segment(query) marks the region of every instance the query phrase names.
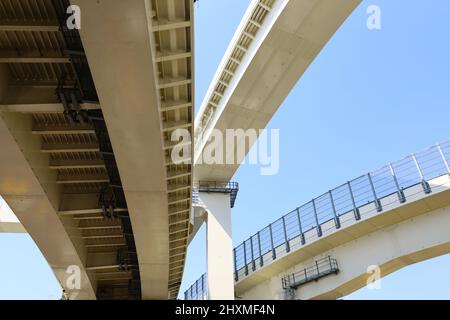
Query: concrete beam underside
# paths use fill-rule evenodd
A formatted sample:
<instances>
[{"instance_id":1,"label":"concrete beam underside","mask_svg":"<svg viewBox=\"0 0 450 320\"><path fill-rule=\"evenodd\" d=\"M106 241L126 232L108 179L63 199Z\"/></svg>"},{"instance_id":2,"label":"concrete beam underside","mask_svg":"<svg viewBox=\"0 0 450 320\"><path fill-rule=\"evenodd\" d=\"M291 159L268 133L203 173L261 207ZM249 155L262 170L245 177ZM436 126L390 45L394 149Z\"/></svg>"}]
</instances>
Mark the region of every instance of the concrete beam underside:
<instances>
[{"instance_id":1,"label":"concrete beam underside","mask_svg":"<svg viewBox=\"0 0 450 320\"><path fill-rule=\"evenodd\" d=\"M111 0L104 2L85 0L71 0L72 3L80 6L83 13L83 27L80 32L93 76L117 162L128 206L138 254L142 294L142 299L168 299L169 258L169 234L167 189L160 118L158 112L159 99L152 56L152 40L149 25L151 21L151 9L147 0Z\"/></svg>"},{"instance_id":2,"label":"concrete beam underside","mask_svg":"<svg viewBox=\"0 0 450 320\"><path fill-rule=\"evenodd\" d=\"M20 221L23 226L34 240L58 279L71 298L84 299L96 299L95 292L96 285L91 274L84 268L86 260L86 251L81 237L70 219L61 218L57 215L61 194L61 188L55 184L56 178L55 173L48 170L48 156L41 153L40 138L32 135L32 119L30 114L13 113L0 111L0 144L2 148L0 155L0 194ZM73 265L78 266L81 272L81 289L72 291L67 287L66 280L68 276L66 272L68 267ZM0 64L0 104L8 96L9 72L6 64ZM34 97L29 95L30 102ZM8 101L10 105L16 101Z\"/></svg>"},{"instance_id":3,"label":"concrete beam underside","mask_svg":"<svg viewBox=\"0 0 450 320\"><path fill-rule=\"evenodd\" d=\"M222 131L224 138L226 129L264 129L289 93L337 30L359 4L362 0L341 0L333 1L311 0L298 0L286 1L276 1L273 10L266 19L249 49L237 70L212 120L213 128ZM247 138L248 141L236 141L234 155L239 155L237 149L244 145L245 152L242 157L235 160L234 165L226 164L217 164L211 165L199 164L197 150L195 162L195 180L230 181L256 140ZM209 103L206 98L196 118L196 131L199 127L199 120L203 116L202 111ZM212 83L208 93L212 93L217 83ZM206 131L204 142L210 137ZM206 146L202 144L201 150Z\"/></svg>"}]
</instances>

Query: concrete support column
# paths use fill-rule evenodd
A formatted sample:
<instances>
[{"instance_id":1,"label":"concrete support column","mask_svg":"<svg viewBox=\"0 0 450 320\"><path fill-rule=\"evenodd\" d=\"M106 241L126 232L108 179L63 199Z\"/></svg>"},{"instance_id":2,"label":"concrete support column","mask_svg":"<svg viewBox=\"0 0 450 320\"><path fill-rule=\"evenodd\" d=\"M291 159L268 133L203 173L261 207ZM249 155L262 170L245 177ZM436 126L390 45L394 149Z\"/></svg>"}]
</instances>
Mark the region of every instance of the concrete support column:
<instances>
[{"instance_id":1,"label":"concrete support column","mask_svg":"<svg viewBox=\"0 0 450 320\"><path fill-rule=\"evenodd\" d=\"M200 192L200 198L207 208L208 213L206 221L207 262L208 300L234 300L233 255L231 221L230 194L226 193L204 193Z\"/></svg>"}]
</instances>

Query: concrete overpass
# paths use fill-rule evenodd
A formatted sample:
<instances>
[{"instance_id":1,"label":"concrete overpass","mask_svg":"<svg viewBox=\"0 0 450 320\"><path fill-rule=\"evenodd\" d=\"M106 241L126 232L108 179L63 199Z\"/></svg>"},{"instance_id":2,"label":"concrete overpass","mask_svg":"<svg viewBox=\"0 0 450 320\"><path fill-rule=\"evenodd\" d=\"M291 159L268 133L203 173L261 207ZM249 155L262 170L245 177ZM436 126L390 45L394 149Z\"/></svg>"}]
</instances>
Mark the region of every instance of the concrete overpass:
<instances>
[{"instance_id":1,"label":"concrete overpass","mask_svg":"<svg viewBox=\"0 0 450 320\"><path fill-rule=\"evenodd\" d=\"M171 140L172 131L183 128L192 132L193 120L193 69L194 65L193 36L193 1L165 0L146 1L142 0L125 1L113 0L100 3L88 0L72 0L73 4L79 5L83 13L83 27L80 31L94 79L119 168L136 240L142 286L143 298L173 299L177 296L183 272L190 222L192 168L190 164L175 164L170 157L174 144ZM190 153L187 158L193 158Z\"/></svg>"},{"instance_id":2,"label":"concrete overpass","mask_svg":"<svg viewBox=\"0 0 450 320\"><path fill-rule=\"evenodd\" d=\"M329 191L294 210L253 235L233 250L235 271L235 294L237 299L336 299L349 294L366 285L369 276L368 267L375 265L380 267L381 276L387 275L408 265L450 252L450 239L447 228L450 221L450 142L446 142L357 178ZM205 275L184 293L187 299L201 299L206 297Z\"/></svg>"},{"instance_id":3,"label":"concrete overpass","mask_svg":"<svg viewBox=\"0 0 450 320\"><path fill-rule=\"evenodd\" d=\"M236 142L234 151L244 145L245 152L240 156L235 152L226 157L236 157L231 164L203 164L201 160L203 151L214 128L224 134L226 129L264 129L269 121L297 82L333 35L362 0L253 0L243 18L219 66L195 120L195 180L230 181L256 139L248 138Z\"/></svg>"},{"instance_id":4,"label":"concrete overpass","mask_svg":"<svg viewBox=\"0 0 450 320\"><path fill-rule=\"evenodd\" d=\"M164 299L176 297L181 282L190 224L192 165L173 163L170 156L173 146L170 137L174 129L181 128L192 130L193 105L193 21L191 1L155 0L110 1L106 4L89 1L46 0L15 2L0 0L0 51L0 141L2 146L0 176L0 193L40 249L70 298L93 299ZM71 4L80 5L83 14L81 34L66 27L66 9ZM73 264L81 268L81 289L72 290L67 285L67 268Z\"/></svg>"},{"instance_id":5,"label":"concrete overpass","mask_svg":"<svg viewBox=\"0 0 450 320\"><path fill-rule=\"evenodd\" d=\"M37 243L62 282L65 278L64 269L69 263L82 266L85 292L79 297L124 298L174 298L177 294L183 272L187 245L192 228L190 224L192 173L191 164L174 164L170 157L173 145L169 138L175 129L184 128L192 132L193 92L192 3L188 1L158 0L151 2L140 0L125 1L112 0L106 4L85 0L71 0L83 10L83 25L74 51L64 28L61 11L69 2L40 0L24 11L4 10L8 22L0 28L6 44L1 57L1 107L3 126L2 138L9 156L0 176L8 178L1 192ZM290 90L334 33L358 4L359 0L328 1L324 0L255 0L251 4L222 62L196 119L195 144L195 175L198 180L230 181L242 160L237 158L234 165L203 165L198 161L213 129L263 129ZM49 225L58 237L48 244L43 225ZM70 258L62 262L56 257L61 253L55 244L63 245ZM223 211L217 223L228 222L229 212ZM38 217L27 215L31 208L41 209ZM236 280L242 281L236 252ZM231 239L231 228L222 235ZM228 203L222 199L218 212ZM209 208L216 204L216 199L210 199ZM272 249L271 255L276 259L278 253ZM56 99L53 93L56 87L59 93ZM245 146L246 153L254 141ZM247 262L243 272L247 275Z\"/></svg>"}]
</instances>

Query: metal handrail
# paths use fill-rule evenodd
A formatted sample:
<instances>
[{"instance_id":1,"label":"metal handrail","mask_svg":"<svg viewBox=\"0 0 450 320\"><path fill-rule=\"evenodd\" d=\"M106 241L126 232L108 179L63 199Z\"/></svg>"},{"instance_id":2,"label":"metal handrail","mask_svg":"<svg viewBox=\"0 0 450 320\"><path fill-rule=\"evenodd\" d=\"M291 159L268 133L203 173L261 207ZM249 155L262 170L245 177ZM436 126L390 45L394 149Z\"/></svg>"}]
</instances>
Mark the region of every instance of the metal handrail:
<instances>
[{"instance_id":1,"label":"metal handrail","mask_svg":"<svg viewBox=\"0 0 450 320\"><path fill-rule=\"evenodd\" d=\"M184 296L185 300L206 300L207 298L207 275L203 274L189 289L185 291Z\"/></svg>"},{"instance_id":2,"label":"metal handrail","mask_svg":"<svg viewBox=\"0 0 450 320\"><path fill-rule=\"evenodd\" d=\"M201 181L194 181L193 183L193 187L198 189L201 190L211 190L211 191L224 189L228 190L237 189L239 188L239 184L237 182L227 181L203 181L199 180Z\"/></svg>"},{"instance_id":3,"label":"metal handrail","mask_svg":"<svg viewBox=\"0 0 450 320\"><path fill-rule=\"evenodd\" d=\"M230 181L196 181L193 183L192 194L192 203L195 205L200 203L199 192L213 193L217 192L218 193L230 193L230 207L233 208L236 200L239 189L239 183Z\"/></svg>"},{"instance_id":4,"label":"metal handrail","mask_svg":"<svg viewBox=\"0 0 450 320\"><path fill-rule=\"evenodd\" d=\"M328 256L324 258L316 261L315 260L314 264L307 267L300 271L287 275L282 278L282 285L283 289L295 289L300 286L309 282L314 281L331 274L335 274L339 272L338 264L336 259L335 259Z\"/></svg>"}]
</instances>

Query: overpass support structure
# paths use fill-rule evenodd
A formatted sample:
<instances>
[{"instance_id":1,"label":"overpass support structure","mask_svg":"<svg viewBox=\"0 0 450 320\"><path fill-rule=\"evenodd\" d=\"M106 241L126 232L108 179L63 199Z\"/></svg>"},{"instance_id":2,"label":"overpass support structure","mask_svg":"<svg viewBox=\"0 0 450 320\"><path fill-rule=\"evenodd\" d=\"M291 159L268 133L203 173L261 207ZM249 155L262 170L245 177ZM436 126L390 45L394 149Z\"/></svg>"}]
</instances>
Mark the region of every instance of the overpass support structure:
<instances>
[{"instance_id":1,"label":"overpass support structure","mask_svg":"<svg viewBox=\"0 0 450 320\"><path fill-rule=\"evenodd\" d=\"M0 146L0 193L37 245L70 299L139 299L141 295L139 273L133 232L128 214L127 205L105 122L82 42L78 30L67 28L69 0L10 1L0 0L1 13L0 40L0 49L3 53L0 59ZM67 283L70 271L79 268L81 279L81 287Z\"/></svg>"},{"instance_id":2,"label":"overpass support structure","mask_svg":"<svg viewBox=\"0 0 450 320\"><path fill-rule=\"evenodd\" d=\"M191 230L190 219L192 191L192 158L194 87L193 0L109 0L105 1L71 0L72 4L79 5L82 12L82 26L80 33L92 73L116 158L134 232L142 290L142 299L173 299L177 297L184 269L189 234ZM184 142L187 147L183 159L188 160L178 164L172 157L172 152L177 142L172 141L172 135L178 128L190 132L191 139Z\"/></svg>"},{"instance_id":3,"label":"overpass support structure","mask_svg":"<svg viewBox=\"0 0 450 320\"><path fill-rule=\"evenodd\" d=\"M232 246L231 209L234 205L238 190L238 184L232 182L228 183L208 182L199 182L194 184L194 188L196 195L196 207L201 207L204 211L203 216L206 221L207 270L206 286L204 281L202 281L203 289L207 289L207 298L210 300L234 300L234 287L233 270L234 260Z\"/></svg>"}]
</instances>

